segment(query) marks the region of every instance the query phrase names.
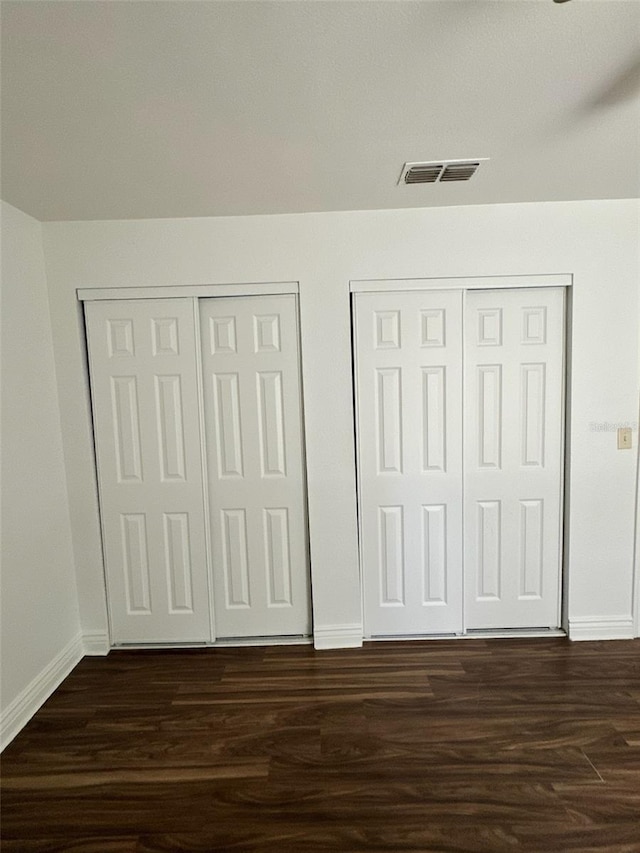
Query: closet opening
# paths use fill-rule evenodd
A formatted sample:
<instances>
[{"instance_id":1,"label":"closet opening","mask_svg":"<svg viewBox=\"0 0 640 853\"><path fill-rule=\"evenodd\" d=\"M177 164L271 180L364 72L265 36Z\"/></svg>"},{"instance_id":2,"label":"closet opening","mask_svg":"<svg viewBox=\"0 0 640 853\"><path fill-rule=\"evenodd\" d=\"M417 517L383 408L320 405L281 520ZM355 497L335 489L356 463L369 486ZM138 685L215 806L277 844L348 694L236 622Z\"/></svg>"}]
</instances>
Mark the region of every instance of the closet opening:
<instances>
[{"instance_id":1,"label":"closet opening","mask_svg":"<svg viewBox=\"0 0 640 853\"><path fill-rule=\"evenodd\" d=\"M351 283L354 351L361 571L365 639L411 637L563 634L562 587L565 453L566 277L521 277L490 279Z\"/></svg>"},{"instance_id":2,"label":"closet opening","mask_svg":"<svg viewBox=\"0 0 640 853\"><path fill-rule=\"evenodd\" d=\"M244 285L215 288L171 288L88 290L78 294L84 301L111 643L115 645L165 646L304 641L311 633L310 583L297 286L275 284L250 293Z\"/></svg>"}]
</instances>

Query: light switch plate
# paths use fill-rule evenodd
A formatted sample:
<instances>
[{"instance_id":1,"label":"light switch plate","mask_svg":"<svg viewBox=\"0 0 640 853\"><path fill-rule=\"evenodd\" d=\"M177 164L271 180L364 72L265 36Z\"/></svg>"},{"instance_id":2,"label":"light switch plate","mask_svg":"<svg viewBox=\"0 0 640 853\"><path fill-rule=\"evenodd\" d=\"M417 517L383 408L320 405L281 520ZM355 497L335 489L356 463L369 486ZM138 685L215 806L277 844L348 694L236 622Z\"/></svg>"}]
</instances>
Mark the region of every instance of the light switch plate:
<instances>
[{"instance_id":1,"label":"light switch plate","mask_svg":"<svg viewBox=\"0 0 640 853\"><path fill-rule=\"evenodd\" d=\"M617 432L618 441L617 445L619 449L632 449L632 429L629 427L625 427L623 428L619 428Z\"/></svg>"}]
</instances>

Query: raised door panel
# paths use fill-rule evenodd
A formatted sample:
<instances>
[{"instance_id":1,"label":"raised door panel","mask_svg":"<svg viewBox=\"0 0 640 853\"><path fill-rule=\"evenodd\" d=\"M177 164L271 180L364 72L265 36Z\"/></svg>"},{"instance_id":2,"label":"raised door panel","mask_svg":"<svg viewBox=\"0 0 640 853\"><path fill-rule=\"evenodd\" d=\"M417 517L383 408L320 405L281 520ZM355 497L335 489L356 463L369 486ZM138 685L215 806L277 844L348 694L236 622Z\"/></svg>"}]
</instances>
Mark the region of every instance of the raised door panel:
<instances>
[{"instance_id":1,"label":"raised door panel","mask_svg":"<svg viewBox=\"0 0 640 853\"><path fill-rule=\"evenodd\" d=\"M561 555L561 508L563 412L563 320L564 293L562 288L471 291L466 295L465 397L465 628L478 629L557 627L560 619L559 602Z\"/></svg>"},{"instance_id":2,"label":"raised door panel","mask_svg":"<svg viewBox=\"0 0 640 853\"><path fill-rule=\"evenodd\" d=\"M365 627L366 636L416 635L460 632L462 624L462 292L358 293L355 298L355 330L358 438L358 472Z\"/></svg>"},{"instance_id":3,"label":"raised door panel","mask_svg":"<svg viewBox=\"0 0 640 853\"><path fill-rule=\"evenodd\" d=\"M211 540L212 544L216 636L223 638L310 634L311 630L309 576L296 299L295 295L204 299L200 301L201 337L208 466Z\"/></svg>"},{"instance_id":4,"label":"raised door panel","mask_svg":"<svg viewBox=\"0 0 640 853\"><path fill-rule=\"evenodd\" d=\"M205 543L202 464L200 446L195 324L192 300L186 299L89 302L85 307L86 315L103 534L112 639L113 643L200 642L210 639L209 593Z\"/></svg>"}]
</instances>

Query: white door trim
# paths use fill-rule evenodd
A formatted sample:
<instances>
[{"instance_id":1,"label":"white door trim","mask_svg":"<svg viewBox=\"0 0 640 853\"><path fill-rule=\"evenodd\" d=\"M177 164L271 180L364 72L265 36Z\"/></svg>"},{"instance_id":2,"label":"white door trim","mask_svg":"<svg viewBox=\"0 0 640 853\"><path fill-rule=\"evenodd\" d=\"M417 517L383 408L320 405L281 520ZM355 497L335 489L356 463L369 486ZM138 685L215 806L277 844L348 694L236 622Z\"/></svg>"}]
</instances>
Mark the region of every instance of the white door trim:
<instances>
[{"instance_id":1,"label":"white door trim","mask_svg":"<svg viewBox=\"0 0 640 853\"><path fill-rule=\"evenodd\" d=\"M542 275L523 275L497 276L393 279L354 280L350 281L350 293L364 292L445 289L457 289L461 290L478 289L486 289L548 287L572 287L573 279L573 274L544 274Z\"/></svg>"},{"instance_id":2,"label":"white door trim","mask_svg":"<svg viewBox=\"0 0 640 853\"><path fill-rule=\"evenodd\" d=\"M76 292L78 301L180 298L189 297L194 298L232 296L250 296L292 294L299 294L299 282L251 282L249 283L233 283L198 285L146 287L86 288L78 288Z\"/></svg>"}]
</instances>

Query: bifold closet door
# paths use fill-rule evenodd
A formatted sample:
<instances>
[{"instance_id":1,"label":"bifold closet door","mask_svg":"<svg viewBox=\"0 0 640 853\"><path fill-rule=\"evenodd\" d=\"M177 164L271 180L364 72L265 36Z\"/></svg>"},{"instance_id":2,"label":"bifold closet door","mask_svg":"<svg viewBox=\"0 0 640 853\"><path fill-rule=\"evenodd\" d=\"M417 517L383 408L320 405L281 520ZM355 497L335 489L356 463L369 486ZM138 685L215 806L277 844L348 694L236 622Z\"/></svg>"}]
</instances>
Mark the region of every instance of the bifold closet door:
<instances>
[{"instance_id":1,"label":"bifold closet door","mask_svg":"<svg viewBox=\"0 0 640 853\"><path fill-rule=\"evenodd\" d=\"M358 460L365 625L366 636L461 632L462 626L462 291L430 292L358 293L355 297L355 333L356 337Z\"/></svg>"},{"instance_id":2,"label":"bifold closet door","mask_svg":"<svg viewBox=\"0 0 640 853\"><path fill-rule=\"evenodd\" d=\"M200 300L200 311L211 536L213 560L215 626L217 638L309 634L311 629L306 511L296 299L295 295L215 298Z\"/></svg>"},{"instance_id":3,"label":"bifold closet door","mask_svg":"<svg viewBox=\"0 0 640 853\"><path fill-rule=\"evenodd\" d=\"M196 327L192 299L163 299L94 302L85 304L88 339L103 538L112 639L113 643L200 642L210 639L210 617L203 506L203 480L198 410Z\"/></svg>"},{"instance_id":4,"label":"bifold closet door","mask_svg":"<svg viewBox=\"0 0 640 853\"><path fill-rule=\"evenodd\" d=\"M465 627L471 629L557 627L560 623L561 507L563 456L563 388L564 292L561 287L517 290L468 291L466 299L464 490L465 500Z\"/></svg>"}]
</instances>

